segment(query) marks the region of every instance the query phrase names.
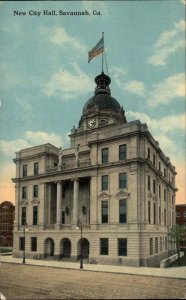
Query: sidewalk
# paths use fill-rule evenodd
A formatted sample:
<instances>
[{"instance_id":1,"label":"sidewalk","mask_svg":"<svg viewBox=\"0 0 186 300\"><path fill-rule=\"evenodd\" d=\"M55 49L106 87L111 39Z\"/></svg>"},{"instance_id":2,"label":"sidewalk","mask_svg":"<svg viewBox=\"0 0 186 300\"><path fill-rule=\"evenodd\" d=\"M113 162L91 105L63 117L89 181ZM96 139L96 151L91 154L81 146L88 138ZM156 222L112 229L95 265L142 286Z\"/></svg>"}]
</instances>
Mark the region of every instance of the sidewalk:
<instances>
[{"instance_id":1,"label":"sidewalk","mask_svg":"<svg viewBox=\"0 0 186 300\"><path fill-rule=\"evenodd\" d=\"M102 265L96 264L96 265L84 263L83 268L83 270L88 271L105 272L114 273L139 275L148 276L165 277L169 278L186 279L186 267L171 267L163 269L162 268L142 267L134 267L122 266L106 265ZM75 269L79 270L80 266L80 262L70 262L54 261L40 260L26 259L26 265L46 266L49 267L69 269ZM18 258L12 258L12 256L0 256L0 262L5 262L9 263L22 264L22 259Z\"/></svg>"}]
</instances>

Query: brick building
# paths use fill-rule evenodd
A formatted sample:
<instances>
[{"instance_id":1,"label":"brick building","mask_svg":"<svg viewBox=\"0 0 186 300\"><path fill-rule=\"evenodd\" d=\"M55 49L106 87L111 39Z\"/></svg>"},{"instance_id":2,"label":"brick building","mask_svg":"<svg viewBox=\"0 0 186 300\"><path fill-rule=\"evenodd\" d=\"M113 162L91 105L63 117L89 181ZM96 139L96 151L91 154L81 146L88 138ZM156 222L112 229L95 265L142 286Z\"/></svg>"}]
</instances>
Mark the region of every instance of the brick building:
<instances>
[{"instance_id":1,"label":"brick building","mask_svg":"<svg viewBox=\"0 0 186 300\"><path fill-rule=\"evenodd\" d=\"M12 203L8 201L5 201L0 204L0 246L13 246L13 231L14 217L14 213L15 207Z\"/></svg>"},{"instance_id":2,"label":"brick building","mask_svg":"<svg viewBox=\"0 0 186 300\"><path fill-rule=\"evenodd\" d=\"M186 204L177 204L176 207L176 223L180 225L186 226Z\"/></svg>"},{"instance_id":3,"label":"brick building","mask_svg":"<svg viewBox=\"0 0 186 300\"><path fill-rule=\"evenodd\" d=\"M82 248L83 257L90 261L101 263L122 265L143 266L155 265L168 254L168 243L167 234L169 229L175 222L175 179L176 171L170 160L161 150L158 143L149 132L147 126L139 121L127 122L125 112L116 99L111 96L109 85L112 79L103 73L95 77L96 87L94 96L85 103L78 127L73 126L70 136L71 146L67 149L60 149L50 144L46 144L22 150L16 153L14 161L16 165L16 176L13 180L16 192L15 197L16 206L15 212L14 246L13 253L14 257L21 257L24 244L26 248L26 257L33 257L42 259L49 256L57 259L67 257L72 260L77 260L80 254L81 243L80 232L76 229L78 220L82 222L83 233ZM23 233L25 221L28 227L25 237Z\"/></svg>"}]
</instances>

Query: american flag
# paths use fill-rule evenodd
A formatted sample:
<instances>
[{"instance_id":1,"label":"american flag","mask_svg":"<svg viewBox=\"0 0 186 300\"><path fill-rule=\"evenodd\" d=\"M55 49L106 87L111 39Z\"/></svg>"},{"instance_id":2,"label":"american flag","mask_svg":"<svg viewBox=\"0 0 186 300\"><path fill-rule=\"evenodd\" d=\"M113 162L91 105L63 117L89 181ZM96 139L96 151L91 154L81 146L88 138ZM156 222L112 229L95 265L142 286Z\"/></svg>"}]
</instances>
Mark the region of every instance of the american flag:
<instances>
[{"instance_id":1,"label":"american flag","mask_svg":"<svg viewBox=\"0 0 186 300\"><path fill-rule=\"evenodd\" d=\"M88 62L90 62L90 60L104 52L104 41L103 37L102 37L95 47L90 51L88 53Z\"/></svg>"}]
</instances>

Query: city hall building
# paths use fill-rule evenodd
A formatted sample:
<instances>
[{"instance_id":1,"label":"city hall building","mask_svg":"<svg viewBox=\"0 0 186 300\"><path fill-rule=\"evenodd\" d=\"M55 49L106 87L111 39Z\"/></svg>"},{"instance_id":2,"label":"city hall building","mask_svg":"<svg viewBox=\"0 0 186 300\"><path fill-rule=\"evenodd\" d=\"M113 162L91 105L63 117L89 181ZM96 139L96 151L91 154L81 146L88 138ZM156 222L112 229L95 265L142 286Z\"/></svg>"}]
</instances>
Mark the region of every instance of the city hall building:
<instances>
[{"instance_id":1,"label":"city hall building","mask_svg":"<svg viewBox=\"0 0 186 300\"><path fill-rule=\"evenodd\" d=\"M136 266L151 266L156 265L169 254L174 251L168 243L167 234L169 229L175 222L175 168L160 148L158 143L149 132L147 125L137 121L127 122L124 110L116 99L112 97L109 86L111 79L103 72L95 78L96 86L94 96L85 103L78 127L73 126L70 136L71 147L67 149L60 149L50 143L18 151L14 160L16 167L16 178L12 179L15 184L15 217L13 257L22 257L25 244L26 258L43 259L51 258L56 259L78 261L82 245L82 255L85 261L91 263L110 264ZM82 244L81 243L81 232L77 226L79 220L82 226Z\"/></svg>"}]
</instances>

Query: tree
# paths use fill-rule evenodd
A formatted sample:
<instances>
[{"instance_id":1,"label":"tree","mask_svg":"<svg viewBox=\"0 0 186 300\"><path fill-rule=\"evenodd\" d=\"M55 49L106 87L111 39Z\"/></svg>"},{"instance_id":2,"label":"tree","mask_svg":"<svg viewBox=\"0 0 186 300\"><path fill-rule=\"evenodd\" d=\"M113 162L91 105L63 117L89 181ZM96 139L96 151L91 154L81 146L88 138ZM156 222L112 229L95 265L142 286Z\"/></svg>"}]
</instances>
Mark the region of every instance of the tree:
<instances>
[{"instance_id":1,"label":"tree","mask_svg":"<svg viewBox=\"0 0 186 300\"><path fill-rule=\"evenodd\" d=\"M186 227L182 226L178 224L174 225L173 225L168 234L169 242L175 244L176 246L176 248L178 256L178 262L180 262L180 250L181 242L182 244L185 240L186 242Z\"/></svg>"}]
</instances>

